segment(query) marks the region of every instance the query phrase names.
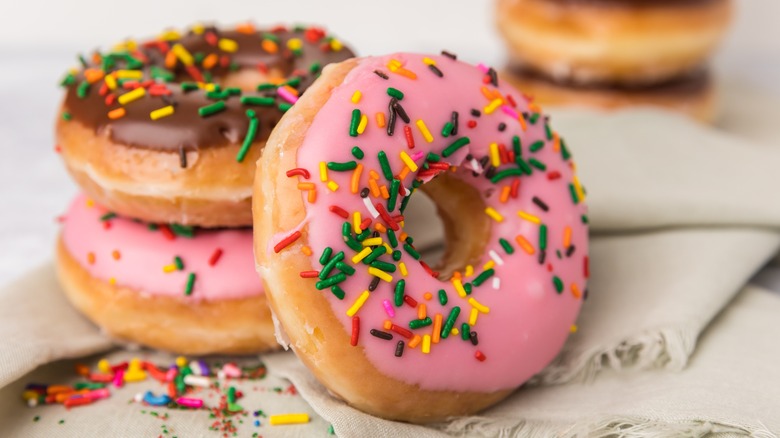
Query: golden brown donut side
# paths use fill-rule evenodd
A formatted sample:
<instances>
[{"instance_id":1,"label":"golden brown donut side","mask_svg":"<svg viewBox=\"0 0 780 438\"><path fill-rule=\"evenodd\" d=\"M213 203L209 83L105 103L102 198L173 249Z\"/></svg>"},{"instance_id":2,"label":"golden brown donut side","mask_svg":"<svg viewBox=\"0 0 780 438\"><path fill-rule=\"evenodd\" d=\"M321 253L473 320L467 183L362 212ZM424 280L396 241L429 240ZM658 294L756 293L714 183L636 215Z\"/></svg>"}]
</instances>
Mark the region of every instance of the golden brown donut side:
<instances>
[{"instance_id":1,"label":"golden brown donut side","mask_svg":"<svg viewBox=\"0 0 780 438\"><path fill-rule=\"evenodd\" d=\"M93 277L70 255L60 238L56 250L56 269L64 292L75 307L111 335L119 339L139 343L155 348L190 355L219 353L226 354L250 354L279 348L274 336L271 315L264 295L240 299L192 302L169 297L145 295L136 290L118 285L113 285Z\"/></svg>"},{"instance_id":2,"label":"golden brown donut side","mask_svg":"<svg viewBox=\"0 0 780 438\"><path fill-rule=\"evenodd\" d=\"M308 256L298 251L284 251L277 254L268 248L274 234L294 228L304 219L305 211L296 179L287 177L284 171L296 167L296 154L316 113L330 97L331 90L341 84L349 71L358 64L355 59L326 67L320 79L306 92L307 98L299 102L282 119L269 139L264 152L257 165L253 206L255 223L255 254L271 308L283 327L292 348L302 361L329 390L362 411L385 418L421 423L443 420L452 415L467 415L478 411L508 396L513 390L506 390L489 393L438 391L428 391L388 377L381 373L367 360L362 349L350 346L350 336L332 312L328 302L321 293L314 291L310 279L301 279L299 272L313 269ZM299 242L306 244L306 226ZM418 406L427 406L423 412Z\"/></svg>"},{"instance_id":3,"label":"golden brown donut side","mask_svg":"<svg viewBox=\"0 0 780 438\"><path fill-rule=\"evenodd\" d=\"M496 14L498 27L506 42L513 60L523 62L555 78L587 83L600 82L651 83L665 80L688 71L704 63L724 36L733 13L733 2L729 0L714 0L677 4L669 2L633 7L630 3L572 2L545 0L498 0Z\"/></svg>"}]
</instances>

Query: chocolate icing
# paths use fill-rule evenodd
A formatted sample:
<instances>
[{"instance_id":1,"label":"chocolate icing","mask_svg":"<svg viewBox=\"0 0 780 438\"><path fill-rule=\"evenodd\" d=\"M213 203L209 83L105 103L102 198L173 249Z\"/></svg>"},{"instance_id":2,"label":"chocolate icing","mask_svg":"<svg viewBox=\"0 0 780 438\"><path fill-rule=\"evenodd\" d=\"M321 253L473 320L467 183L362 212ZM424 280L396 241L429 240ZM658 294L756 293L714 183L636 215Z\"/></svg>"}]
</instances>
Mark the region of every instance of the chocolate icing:
<instances>
[{"instance_id":1,"label":"chocolate icing","mask_svg":"<svg viewBox=\"0 0 780 438\"><path fill-rule=\"evenodd\" d=\"M173 81L165 83L171 94L167 96L151 96L148 92L141 98L123 105L115 101L108 106L100 92L105 86L102 79L91 84L85 97L79 97L78 88L85 79L85 68L103 69L103 60L112 55L97 53L83 65L66 87L66 95L63 108L76 121L95 131L97 135L107 135L112 141L133 147L165 151L189 150L241 143L248 130L249 120L246 111L253 108L259 120L259 127L255 141L266 139L283 114L278 105L288 103L276 94L275 87L261 91L247 91L222 99L209 99L205 89L185 91L181 83L195 81L182 63L177 61L175 67L166 71L173 74ZM215 83L232 70L265 68L279 71L285 77L300 77L300 83L293 87L301 93L308 88L325 65L354 57L353 51L345 47L332 48L331 38L317 28L289 29L280 27L267 30L258 29L249 33L236 30L222 31L215 28L206 28L200 33L190 30L179 39L170 41L154 40L139 44L137 50L129 52L134 58L144 60L143 65L128 65L127 52L114 52L115 65L104 69L105 73L136 68L144 73L139 82L150 81L153 69L165 68L165 52L178 42L196 58L195 65L201 73L210 72ZM240 102L241 96L274 97L273 106L245 105ZM226 109L218 113L203 118L198 113L198 108L212 104L224 99ZM229 59L229 64L218 63L209 70L203 68L202 60L211 53ZM216 45L209 43L222 38L237 42L237 50L231 53L223 51ZM173 103L174 114L152 121L149 113ZM261 46L264 39L276 40L279 47L277 53L270 53ZM122 117L113 120L108 117L108 112L122 106L127 113ZM301 40L301 49L294 52L288 48L288 41L294 38ZM118 96L130 91L118 86L113 92Z\"/></svg>"}]
</instances>

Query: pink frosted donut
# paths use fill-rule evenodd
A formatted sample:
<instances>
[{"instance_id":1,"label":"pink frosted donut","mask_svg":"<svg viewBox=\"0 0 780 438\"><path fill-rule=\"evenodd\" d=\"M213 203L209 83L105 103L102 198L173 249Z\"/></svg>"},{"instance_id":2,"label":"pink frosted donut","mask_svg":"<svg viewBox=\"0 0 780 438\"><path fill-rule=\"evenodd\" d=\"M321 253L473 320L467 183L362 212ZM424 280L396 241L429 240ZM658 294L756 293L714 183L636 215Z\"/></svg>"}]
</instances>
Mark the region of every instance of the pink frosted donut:
<instances>
[{"instance_id":1,"label":"pink frosted donut","mask_svg":"<svg viewBox=\"0 0 780 438\"><path fill-rule=\"evenodd\" d=\"M57 270L65 292L72 303L99 326L117 338L184 354L231 353L251 353L276 347L273 326L261 283L257 277L252 261L252 233L250 229L207 230L176 226L152 225L120 217L80 195L71 204L65 215L57 250Z\"/></svg>"},{"instance_id":2,"label":"pink frosted donut","mask_svg":"<svg viewBox=\"0 0 780 438\"><path fill-rule=\"evenodd\" d=\"M322 76L277 126L258 164L255 186L255 253L271 304L291 347L327 388L356 408L385 418L422 422L469 414L499 401L547 365L560 350L575 321L586 289L588 258L587 218L583 192L564 141L553 131L539 108L510 86L498 82L494 70L459 62L449 55L434 56L401 53L353 60L327 67ZM442 266L430 267L415 249L412 236L407 236L404 209L418 187L435 202L445 227L447 251Z\"/></svg>"}]
</instances>

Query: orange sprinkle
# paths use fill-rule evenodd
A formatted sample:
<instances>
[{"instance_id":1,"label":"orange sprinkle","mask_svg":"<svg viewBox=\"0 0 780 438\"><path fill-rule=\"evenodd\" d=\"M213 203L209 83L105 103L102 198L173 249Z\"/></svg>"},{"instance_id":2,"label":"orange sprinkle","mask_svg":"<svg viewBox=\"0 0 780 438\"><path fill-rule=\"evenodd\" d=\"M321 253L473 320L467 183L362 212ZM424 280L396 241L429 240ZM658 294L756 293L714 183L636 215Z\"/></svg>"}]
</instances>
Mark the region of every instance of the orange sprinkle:
<instances>
[{"instance_id":1,"label":"orange sprinkle","mask_svg":"<svg viewBox=\"0 0 780 438\"><path fill-rule=\"evenodd\" d=\"M112 252L112 256L114 260L120 260L121 256L121 253L117 250L113 250Z\"/></svg>"},{"instance_id":2,"label":"orange sprinkle","mask_svg":"<svg viewBox=\"0 0 780 438\"><path fill-rule=\"evenodd\" d=\"M207 69L207 70L212 68L213 67L217 64L219 60L219 56L215 53L212 53L205 58L202 63L203 68Z\"/></svg>"},{"instance_id":3,"label":"orange sprinkle","mask_svg":"<svg viewBox=\"0 0 780 438\"><path fill-rule=\"evenodd\" d=\"M399 67L394 70L391 67L391 71L407 78L415 80L417 79L417 75L413 72L402 67Z\"/></svg>"},{"instance_id":4,"label":"orange sprinkle","mask_svg":"<svg viewBox=\"0 0 780 438\"><path fill-rule=\"evenodd\" d=\"M373 179L378 180L380 177L378 173L374 170L370 170L369 173L370 180L371 179Z\"/></svg>"},{"instance_id":5,"label":"orange sprinkle","mask_svg":"<svg viewBox=\"0 0 780 438\"><path fill-rule=\"evenodd\" d=\"M255 26L251 23L244 23L236 26L236 31L243 34L252 34L256 32Z\"/></svg>"},{"instance_id":6,"label":"orange sprinkle","mask_svg":"<svg viewBox=\"0 0 780 438\"><path fill-rule=\"evenodd\" d=\"M273 54L277 53L278 49L278 45L273 41L269 39L264 39L261 44L261 47L267 52Z\"/></svg>"},{"instance_id":7,"label":"orange sprinkle","mask_svg":"<svg viewBox=\"0 0 780 438\"><path fill-rule=\"evenodd\" d=\"M400 173L399 172L398 179L402 181L406 178L411 170L408 166L404 166L404 167Z\"/></svg>"},{"instance_id":8,"label":"orange sprinkle","mask_svg":"<svg viewBox=\"0 0 780 438\"><path fill-rule=\"evenodd\" d=\"M533 102L529 102L528 106L529 110L533 111L534 112L541 113L542 111L542 109L536 102L532 101Z\"/></svg>"},{"instance_id":9,"label":"orange sprinkle","mask_svg":"<svg viewBox=\"0 0 780 438\"><path fill-rule=\"evenodd\" d=\"M298 97L300 93L295 89L288 85L284 85L286 86L280 87L282 88L289 92L291 94L297 97Z\"/></svg>"},{"instance_id":10,"label":"orange sprinkle","mask_svg":"<svg viewBox=\"0 0 780 438\"><path fill-rule=\"evenodd\" d=\"M452 278L453 280L458 279L458 280L462 279L462 273L459 271L455 271Z\"/></svg>"},{"instance_id":11,"label":"orange sprinkle","mask_svg":"<svg viewBox=\"0 0 780 438\"><path fill-rule=\"evenodd\" d=\"M421 336L417 335L414 335L413 339L410 342L409 340L408 346L411 348L416 348L416 346L420 343L422 339Z\"/></svg>"},{"instance_id":12,"label":"orange sprinkle","mask_svg":"<svg viewBox=\"0 0 780 438\"><path fill-rule=\"evenodd\" d=\"M524 133L527 129L527 124L523 116L521 114L518 118L520 124L523 131Z\"/></svg>"},{"instance_id":13,"label":"orange sprinkle","mask_svg":"<svg viewBox=\"0 0 780 438\"><path fill-rule=\"evenodd\" d=\"M376 231L378 231L381 233L385 233L387 232L387 228L381 223L380 222L376 222L374 225Z\"/></svg>"},{"instance_id":14,"label":"orange sprinkle","mask_svg":"<svg viewBox=\"0 0 780 438\"><path fill-rule=\"evenodd\" d=\"M523 250L530 255L532 255L536 252L533 246L524 236L520 235L518 235L517 237L516 235L516 240Z\"/></svg>"},{"instance_id":15,"label":"orange sprinkle","mask_svg":"<svg viewBox=\"0 0 780 438\"><path fill-rule=\"evenodd\" d=\"M511 193L511 186L508 185L503 187L500 195L499 200L501 203L505 203L508 201L510 193Z\"/></svg>"},{"instance_id":16,"label":"orange sprinkle","mask_svg":"<svg viewBox=\"0 0 780 438\"><path fill-rule=\"evenodd\" d=\"M125 116L126 112L125 108L121 107L116 109L115 109L108 112L108 115L109 119L113 119L112 120L121 118L121 117Z\"/></svg>"},{"instance_id":17,"label":"orange sprinkle","mask_svg":"<svg viewBox=\"0 0 780 438\"><path fill-rule=\"evenodd\" d=\"M380 185L380 190L381 196L385 199L389 199L389 193L387 188L386 185L382 185L381 187Z\"/></svg>"},{"instance_id":18,"label":"orange sprinkle","mask_svg":"<svg viewBox=\"0 0 780 438\"><path fill-rule=\"evenodd\" d=\"M579 298L581 297L581 293L576 283L572 283L571 286L571 291L572 293L575 298Z\"/></svg>"},{"instance_id":19,"label":"orange sprinkle","mask_svg":"<svg viewBox=\"0 0 780 438\"><path fill-rule=\"evenodd\" d=\"M311 256L313 252L312 251L310 247L306 245L304 245L303 247L302 245L301 251L304 255L309 256Z\"/></svg>"},{"instance_id":20,"label":"orange sprinkle","mask_svg":"<svg viewBox=\"0 0 780 438\"><path fill-rule=\"evenodd\" d=\"M440 338L441 329L442 321L442 315L438 313L437 313L434 318L433 326L432 341L434 343L438 343Z\"/></svg>"},{"instance_id":21,"label":"orange sprinkle","mask_svg":"<svg viewBox=\"0 0 780 438\"><path fill-rule=\"evenodd\" d=\"M88 83L92 84L103 79L105 73L101 70L91 68L84 71L84 76Z\"/></svg>"},{"instance_id":22,"label":"orange sprinkle","mask_svg":"<svg viewBox=\"0 0 780 438\"><path fill-rule=\"evenodd\" d=\"M422 304L419 304L417 309L418 311L418 319L425 319L427 315L427 310L426 305L421 303Z\"/></svg>"},{"instance_id":23,"label":"orange sprinkle","mask_svg":"<svg viewBox=\"0 0 780 438\"><path fill-rule=\"evenodd\" d=\"M87 260L89 264L94 264L96 259L95 255L93 252L89 252L87 255Z\"/></svg>"},{"instance_id":24,"label":"orange sprinkle","mask_svg":"<svg viewBox=\"0 0 780 438\"><path fill-rule=\"evenodd\" d=\"M392 322L389 320L385 320L383 324L383 328L386 330L390 330L392 327Z\"/></svg>"},{"instance_id":25,"label":"orange sprinkle","mask_svg":"<svg viewBox=\"0 0 780 438\"><path fill-rule=\"evenodd\" d=\"M560 138L557 132L553 132L553 137L554 141L553 145L553 149L555 152L559 152L560 150Z\"/></svg>"},{"instance_id":26,"label":"orange sprinkle","mask_svg":"<svg viewBox=\"0 0 780 438\"><path fill-rule=\"evenodd\" d=\"M164 62L166 68L171 69L175 67L177 59L176 54L172 51L170 51L166 53L166 54Z\"/></svg>"},{"instance_id":27,"label":"orange sprinkle","mask_svg":"<svg viewBox=\"0 0 780 438\"><path fill-rule=\"evenodd\" d=\"M300 190L311 190L315 188L315 187L314 183L308 182L300 182L297 184L297 188Z\"/></svg>"},{"instance_id":28,"label":"orange sprinkle","mask_svg":"<svg viewBox=\"0 0 780 438\"><path fill-rule=\"evenodd\" d=\"M376 179L369 179L369 188L372 196L375 197L379 197L380 195L380 190L378 185L376 181Z\"/></svg>"},{"instance_id":29,"label":"orange sprinkle","mask_svg":"<svg viewBox=\"0 0 780 438\"><path fill-rule=\"evenodd\" d=\"M429 292L425 292L423 296L425 300L431 300L432 298L432 294Z\"/></svg>"},{"instance_id":30,"label":"orange sprinkle","mask_svg":"<svg viewBox=\"0 0 780 438\"><path fill-rule=\"evenodd\" d=\"M386 126L385 123L385 116L383 112L377 112L375 116L377 125L379 128L383 128Z\"/></svg>"},{"instance_id":31,"label":"orange sprinkle","mask_svg":"<svg viewBox=\"0 0 780 438\"><path fill-rule=\"evenodd\" d=\"M308 197L307 199L309 203L315 203L317 197L316 192L317 191L313 189L308 191Z\"/></svg>"},{"instance_id":32,"label":"orange sprinkle","mask_svg":"<svg viewBox=\"0 0 780 438\"><path fill-rule=\"evenodd\" d=\"M400 241L404 241L405 242L408 237L408 234L404 231L398 236Z\"/></svg>"},{"instance_id":33,"label":"orange sprinkle","mask_svg":"<svg viewBox=\"0 0 780 438\"><path fill-rule=\"evenodd\" d=\"M564 248L569 248L571 244L572 231L571 227L567 226L566 226L564 230L563 243Z\"/></svg>"},{"instance_id":34,"label":"orange sprinkle","mask_svg":"<svg viewBox=\"0 0 780 438\"><path fill-rule=\"evenodd\" d=\"M364 167L362 163L358 163L357 166L353 172L351 180L351 186L350 184L351 193L355 194L358 193L359 189L360 178Z\"/></svg>"}]
</instances>

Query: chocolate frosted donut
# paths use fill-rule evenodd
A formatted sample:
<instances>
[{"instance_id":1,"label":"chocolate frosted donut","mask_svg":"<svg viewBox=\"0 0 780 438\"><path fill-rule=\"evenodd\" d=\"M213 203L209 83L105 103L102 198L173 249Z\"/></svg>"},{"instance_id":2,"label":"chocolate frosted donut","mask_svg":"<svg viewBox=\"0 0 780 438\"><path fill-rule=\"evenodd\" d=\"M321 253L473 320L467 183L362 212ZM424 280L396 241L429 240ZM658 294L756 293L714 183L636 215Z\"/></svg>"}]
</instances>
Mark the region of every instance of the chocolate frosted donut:
<instances>
[{"instance_id":1,"label":"chocolate frosted donut","mask_svg":"<svg viewBox=\"0 0 780 438\"><path fill-rule=\"evenodd\" d=\"M81 68L69 72L63 81L66 93L56 130L58 145L69 171L90 197L118 214L153 222L180 223L204 227L251 225L251 188L254 169L252 164L258 158L268 136L283 114L317 77L324 65L352 57L354 53L317 27L256 29L253 25L242 25L230 30L196 26L182 34L171 30L146 42L126 41L107 53L96 52L89 58L80 57Z\"/></svg>"}]
</instances>

